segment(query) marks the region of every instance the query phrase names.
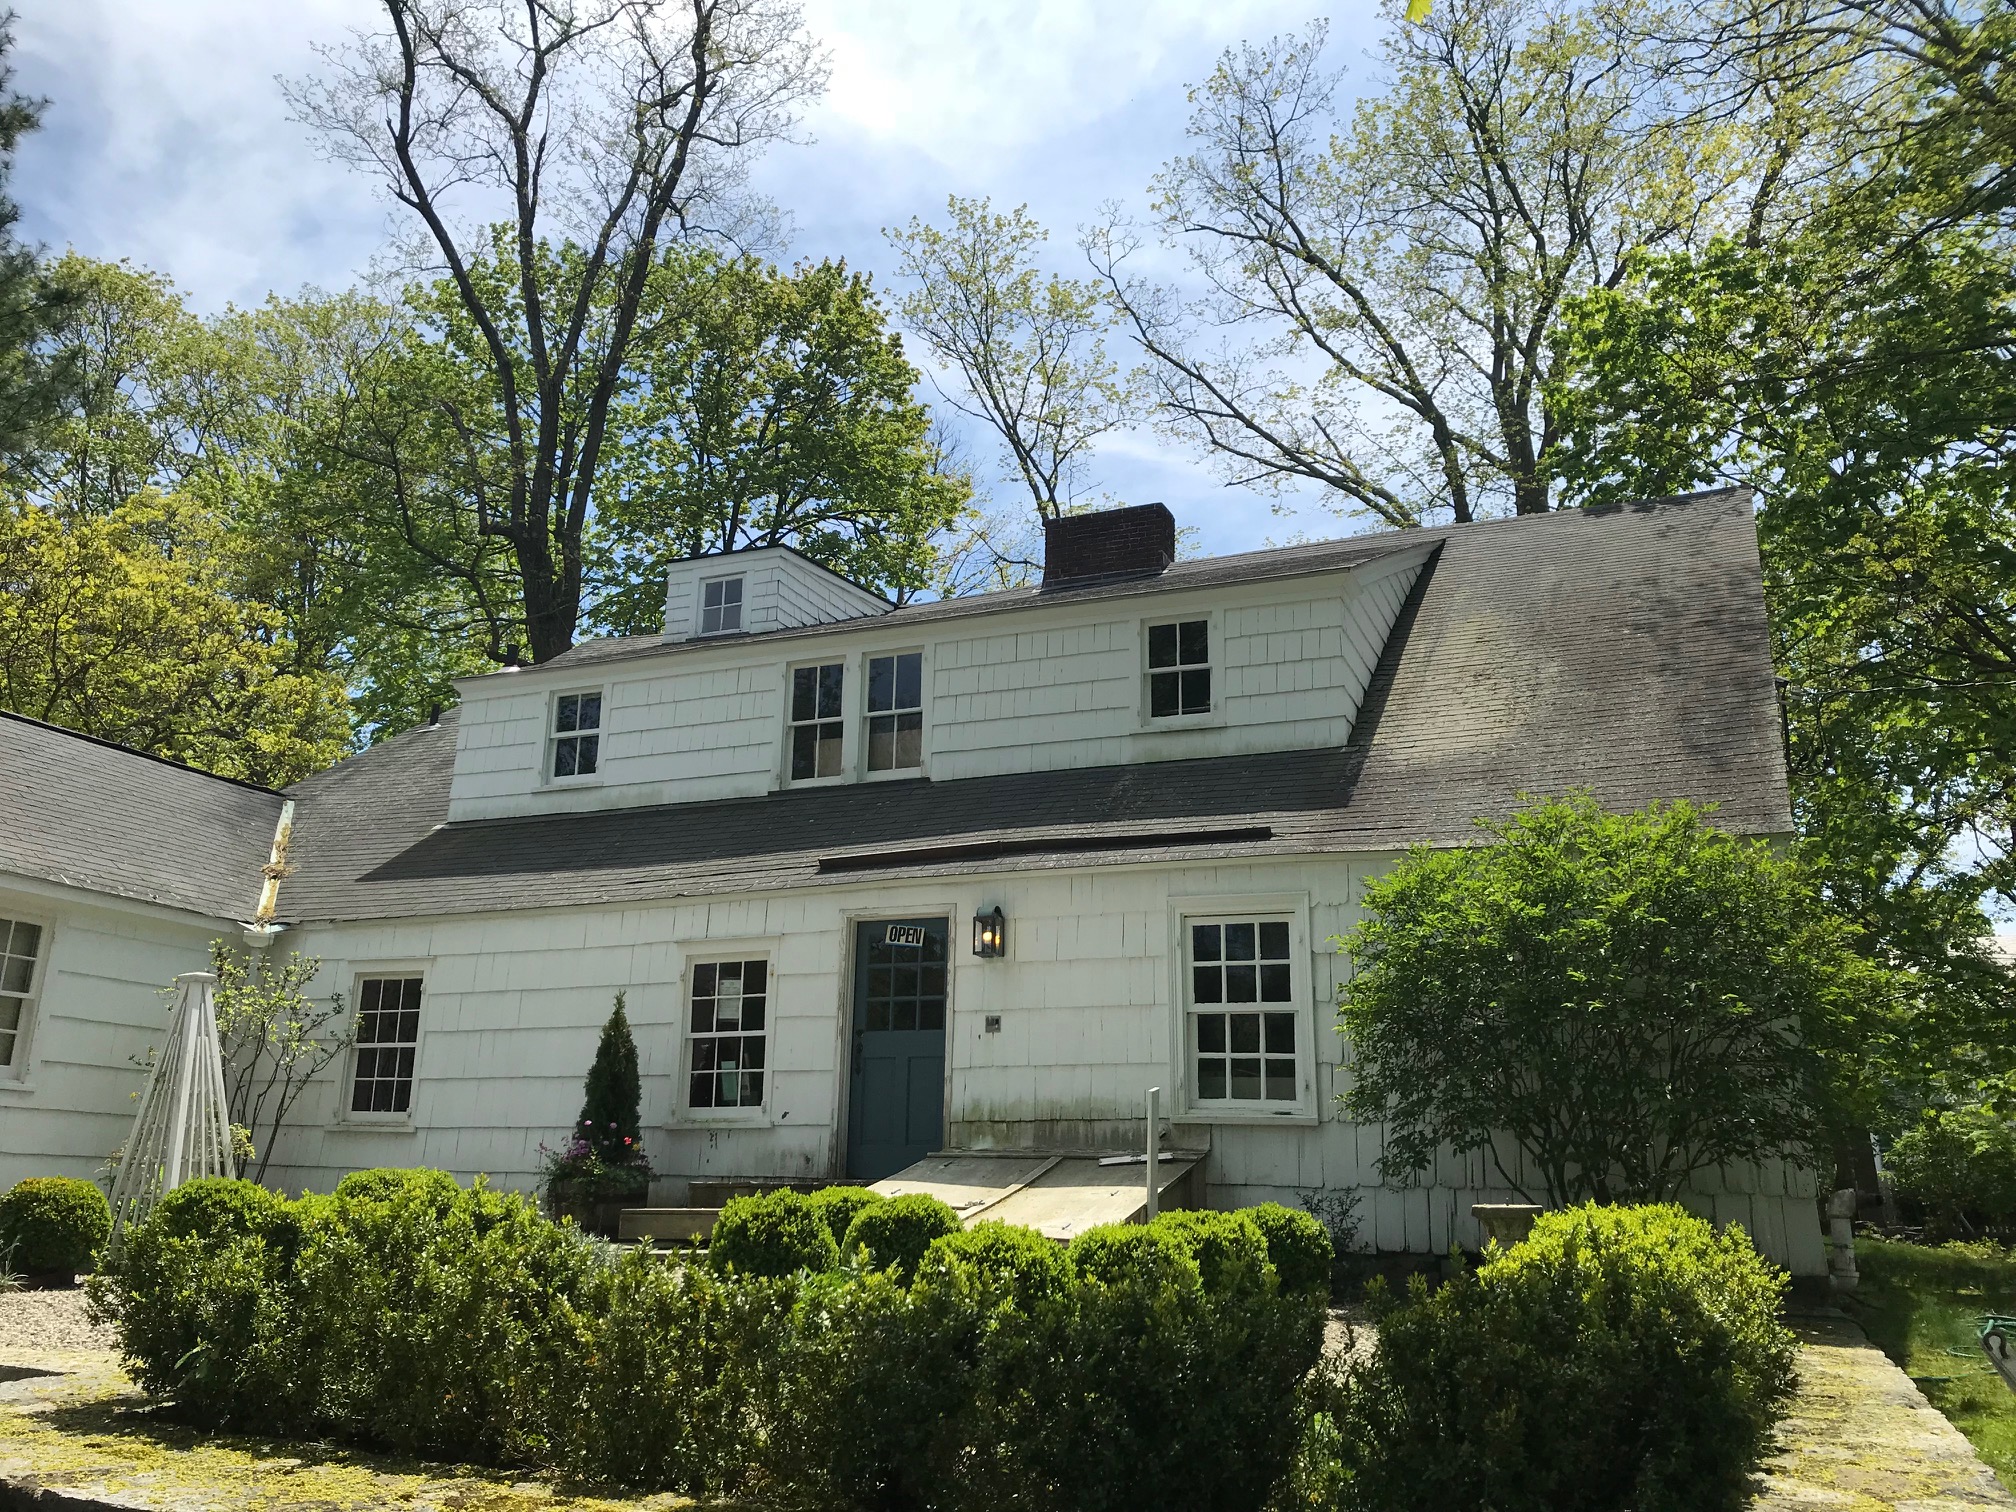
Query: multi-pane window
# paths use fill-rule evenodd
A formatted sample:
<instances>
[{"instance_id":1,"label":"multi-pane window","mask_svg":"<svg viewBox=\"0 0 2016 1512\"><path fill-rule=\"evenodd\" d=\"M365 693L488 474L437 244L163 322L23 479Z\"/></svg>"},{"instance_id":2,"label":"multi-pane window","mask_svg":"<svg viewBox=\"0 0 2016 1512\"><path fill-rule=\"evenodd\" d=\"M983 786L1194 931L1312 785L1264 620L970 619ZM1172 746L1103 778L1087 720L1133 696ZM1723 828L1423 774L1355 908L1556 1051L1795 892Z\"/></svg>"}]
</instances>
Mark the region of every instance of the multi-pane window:
<instances>
[{"instance_id":1,"label":"multi-pane window","mask_svg":"<svg viewBox=\"0 0 2016 1512\"><path fill-rule=\"evenodd\" d=\"M562 694L555 699L550 772L554 778L589 776L597 772L599 761L599 738L601 729L602 693L596 691Z\"/></svg>"},{"instance_id":2,"label":"multi-pane window","mask_svg":"<svg viewBox=\"0 0 2016 1512\"><path fill-rule=\"evenodd\" d=\"M1298 1099L1297 1021L1289 924L1286 920L1242 919L1189 923L1190 1014L1196 1100L1201 1103L1295 1103Z\"/></svg>"},{"instance_id":3,"label":"multi-pane window","mask_svg":"<svg viewBox=\"0 0 2016 1512\"><path fill-rule=\"evenodd\" d=\"M368 977L360 981L351 1108L352 1113L405 1114L410 1112L422 990L421 977Z\"/></svg>"},{"instance_id":4,"label":"multi-pane window","mask_svg":"<svg viewBox=\"0 0 2016 1512\"><path fill-rule=\"evenodd\" d=\"M707 581L702 586L701 634L715 634L741 630L744 578L737 576Z\"/></svg>"},{"instance_id":5,"label":"multi-pane window","mask_svg":"<svg viewBox=\"0 0 2016 1512\"><path fill-rule=\"evenodd\" d=\"M843 720L843 664L835 663L793 669L790 720L790 776L795 781L842 775Z\"/></svg>"},{"instance_id":6,"label":"multi-pane window","mask_svg":"<svg viewBox=\"0 0 2016 1512\"><path fill-rule=\"evenodd\" d=\"M28 1025L31 999L36 987L36 976L43 935L41 925L0 917L0 1067L15 1067L18 1063L18 1052Z\"/></svg>"},{"instance_id":7,"label":"multi-pane window","mask_svg":"<svg viewBox=\"0 0 2016 1512\"><path fill-rule=\"evenodd\" d=\"M1210 713L1212 703L1208 620L1199 619L1150 626L1148 630L1149 713L1154 718Z\"/></svg>"},{"instance_id":8,"label":"multi-pane window","mask_svg":"<svg viewBox=\"0 0 2016 1512\"><path fill-rule=\"evenodd\" d=\"M875 772L913 769L921 766L922 701L921 696L921 653L913 652L869 659L868 670L867 721L868 771Z\"/></svg>"},{"instance_id":9,"label":"multi-pane window","mask_svg":"<svg viewBox=\"0 0 2016 1512\"><path fill-rule=\"evenodd\" d=\"M690 1028L691 1047L689 1107L700 1109L761 1106L763 1098L767 993L767 963L763 959L696 963L693 969Z\"/></svg>"}]
</instances>

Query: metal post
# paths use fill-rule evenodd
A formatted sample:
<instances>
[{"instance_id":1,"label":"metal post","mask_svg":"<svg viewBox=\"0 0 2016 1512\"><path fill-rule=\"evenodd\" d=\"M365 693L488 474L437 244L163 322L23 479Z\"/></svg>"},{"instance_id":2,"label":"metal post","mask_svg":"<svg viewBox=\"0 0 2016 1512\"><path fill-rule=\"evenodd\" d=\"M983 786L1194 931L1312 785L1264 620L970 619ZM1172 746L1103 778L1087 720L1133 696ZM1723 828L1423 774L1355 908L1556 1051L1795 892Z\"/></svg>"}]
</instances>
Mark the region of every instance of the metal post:
<instances>
[{"instance_id":1,"label":"metal post","mask_svg":"<svg viewBox=\"0 0 2016 1512\"><path fill-rule=\"evenodd\" d=\"M1152 1086L1146 1093L1147 1128L1145 1154L1146 1184L1144 1210L1144 1221L1151 1221L1157 1216L1159 1208L1159 1103L1161 1088Z\"/></svg>"}]
</instances>

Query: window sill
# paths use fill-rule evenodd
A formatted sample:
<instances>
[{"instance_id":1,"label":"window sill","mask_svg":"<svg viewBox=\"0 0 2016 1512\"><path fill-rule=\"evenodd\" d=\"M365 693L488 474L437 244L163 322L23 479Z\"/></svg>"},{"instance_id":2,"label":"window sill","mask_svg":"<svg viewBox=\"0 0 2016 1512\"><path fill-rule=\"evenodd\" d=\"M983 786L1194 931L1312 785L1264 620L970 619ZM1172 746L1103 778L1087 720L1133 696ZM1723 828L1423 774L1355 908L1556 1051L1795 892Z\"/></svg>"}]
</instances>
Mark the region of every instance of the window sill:
<instances>
[{"instance_id":1,"label":"window sill","mask_svg":"<svg viewBox=\"0 0 2016 1512\"><path fill-rule=\"evenodd\" d=\"M35 1083L30 1079L0 1078L0 1095L14 1094L25 1095L32 1095L36 1089Z\"/></svg>"},{"instance_id":2,"label":"window sill","mask_svg":"<svg viewBox=\"0 0 2016 1512\"><path fill-rule=\"evenodd\" d=\"M846 785L850 780L845 773L830 776L801 779L784 778L783 787L787 790L811 789L836 787Z\"/></svg>"},{"instance_id":3,"label":"window sill","mask_svg":"<svg viewBox=\"0 0 2016 1512\"><path fill-rule=\"evenodd\" d=\"M1301 1107L1276 1111L1240 1109L1208 1104L1191 1106L1179 1114L1171 1115L1173 1122L1197 1124L1232 1124L1252 1126L1271 1126L1284 1125L1302 1127L1315 1127L1321 1119L1317 1110Z\"/></svg>"},{"instance_id":4,"label":"window sill","mask_svg":"<svg viewBox=\"0 0 2016 1512\"><path fill-rule=\"evenodd\" d=\"M328 1125L330 1132L349 1133L416 1133L416 1127L410 1116L388 1116L377 1118L355 1115L335 1120Z\"/></svg>"},{"instance_id":5,"label":"window sill","mask_svg":"<svg viewBox=\"0 0 2016 1512\"><path fill-rule=\"evenodd\" d=\"M680 1110L666 1127L674 1131L684 1129L738 1127L769 1127L775 1122L766 1108L748 1108L727 1110Z\"/></svg>"},{"instance_id":6,"label":"window sill","mask_svg":"<svg viewBox=\"0 0 2016 1512\"><path fill-rule=\"evenodd\" d=\"M1165 716L1160 718L1148 717L1141 719L1135 733L1146 734L1171 733L1182 731L1215 729L1226 728L1230 722L1223 711L1214 711L1206 714Z\"/></svg>"},{"instance_id":7,"label":"window sill","mask_svg":"<svg viewBox=\"0 0 2016 1512\"><path fill-rule=\"evenodd\" d=\"M919 767L887 771L865 772L860 780L867 783L898 781L914 781L925 780L924 768Z\"/></svg>"}]
</instances>

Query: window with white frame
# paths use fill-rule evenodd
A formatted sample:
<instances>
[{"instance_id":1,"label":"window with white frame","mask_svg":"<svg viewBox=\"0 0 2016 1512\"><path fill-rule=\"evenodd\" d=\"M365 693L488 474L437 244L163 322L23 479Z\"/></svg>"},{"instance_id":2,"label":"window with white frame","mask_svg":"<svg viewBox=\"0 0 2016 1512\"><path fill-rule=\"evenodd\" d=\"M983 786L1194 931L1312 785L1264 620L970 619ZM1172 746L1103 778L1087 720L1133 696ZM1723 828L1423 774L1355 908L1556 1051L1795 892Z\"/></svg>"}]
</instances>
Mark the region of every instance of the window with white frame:
<instances>
[{"instance_id":1,"label":"window with white frame","mask_svg":"<svg viewBox=\"0 0 2016 1512\"><path fill-rule=\"evenodd\" d=\"M795 781L841 776L844 727L843 693L844 665L835 663L801 667L793 669L789 721L790 778Z\"/></svg>"},{"instance_id":2,"label":"window with white frame","mask_svg":"<svg viewBox=\"0 0 2016 1512\"><path fill-rule=\"evenodd\" d=\"M548 769L551 778L561 779L592 776L598 771L603 697L601 690L562 693L554 699L552 727L549 736L551 751Z\"/></svg>"},{"instance_id":3,"label":"window with white frame","mask_svg":"<svg viewBox=\"0 0 2016 1512\"><path fill-rule=\"evenodd\" d=\"M1208 619L1196 619L1148 626L1148 707L1152 719L1209 713L1212 707L1212 676Z\"/></svg>"},{"instance_id":4,"label":"window with white frame","mask_svg":"<svg viewBox=\"0 0 2016 1512\"><path fill-rule=\"evenodd\" d=\"M1290 922L1286 918L1236 917L1187 920L1187 1010L1194 1100L1198 1105L1261 1109L1299 1103L1299 1036L1304 1032L1297 998Z\"/></svg>"},{"instance_id":5,"label":"window with white frame","mask_svg":"<svg viewBox=\"0 0 2016 1512\"><path fill-rule=\"evenodd\" d=\"M0 1073L18 1074L37 989L45 931L40 924L0 917Z\"/></svg>"},{"instance_id":6,"label":"window with white frame","mask_svg":"<svg viewBox=\"0 0 2016 1512\"><path fill-rule=\"evenodd\" d=\"M756 1107L762 1105L766 1042L767 1004L767 960L760 958L695 963L692 969L689 1028L689 1107L698 1110Z\"/></svg>"},{"instance_id":7,"label":"window with white frame","mask_svg":"<svg viewBox=\"0 0 2016 1512\"><path fill-rule=\"evenodd\" d=\"M387 976L362 977L358 986L357 1032L353 1052L353 1087L350 1106L352 1114L410 1114L423 982L420 976Z\"/></svg>"},{"instance_id":8,"label":"window with white frame","mask_svg":"<svg viewBox=\"0 0 2016 1512\"><path fill-rule=\"evenodd\" d=\"M739 631L742 627L744 580L740 575L709 580L703 583L700 634L709 635Z\"/></svg>"},{"instance_id":9,"label":"window with white frame","mask_svg":"<svg viewBox=\"0 0 2016 1512\"><path fill-rule=\"evenodd\" d=\"M922 700L921 695L921 653L911 652L872 658L868 661L867 722L867 768L870 773L916 769L921 765Z\"/></svg>"}]
</instances>

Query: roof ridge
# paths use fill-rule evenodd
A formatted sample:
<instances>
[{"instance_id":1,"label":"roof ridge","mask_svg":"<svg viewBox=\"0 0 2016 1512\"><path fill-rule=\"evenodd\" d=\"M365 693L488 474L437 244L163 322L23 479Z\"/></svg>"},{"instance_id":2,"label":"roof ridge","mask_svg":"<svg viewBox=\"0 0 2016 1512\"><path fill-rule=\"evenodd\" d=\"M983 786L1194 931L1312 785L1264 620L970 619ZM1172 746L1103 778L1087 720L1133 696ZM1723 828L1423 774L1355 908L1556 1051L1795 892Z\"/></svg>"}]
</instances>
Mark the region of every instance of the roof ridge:
<instances>
[{"instance_id":1,"label":"roof ridge","mask_svg":"<svg viewBox=\"0 0 2016 1512\"><path fill-rule=\"evenodd\" d=\"M285 798L285 794L279 790L252 782L207 771L190 764L7 709L0 709L0 718L24 724L212 780L278 798Z\"/></svg>"}]
</instances>

